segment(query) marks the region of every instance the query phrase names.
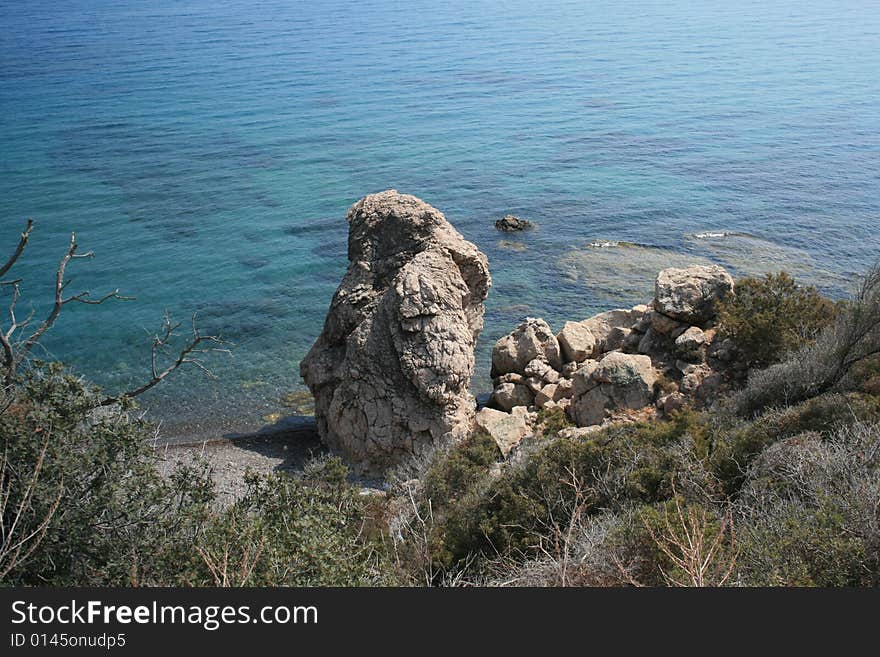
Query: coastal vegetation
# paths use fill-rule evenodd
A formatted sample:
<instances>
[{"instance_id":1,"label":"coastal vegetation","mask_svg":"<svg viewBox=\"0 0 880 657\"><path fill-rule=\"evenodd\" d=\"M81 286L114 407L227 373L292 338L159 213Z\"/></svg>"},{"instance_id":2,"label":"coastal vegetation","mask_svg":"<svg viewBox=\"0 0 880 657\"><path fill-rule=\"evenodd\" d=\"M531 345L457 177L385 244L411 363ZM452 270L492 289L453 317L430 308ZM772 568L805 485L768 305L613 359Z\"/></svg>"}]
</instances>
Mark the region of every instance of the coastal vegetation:
<instances>
[{"instance_id":1,"label":"coastal vegetation","mask_svg":"<svg viewBox=\"0 0 880 657\"><path fill-rule=\"evenodd\" d=\"M167 467L154 450L157 429L136 412L132 396L106 394L60 364L15 357L0 399L0 530L0 582L5 585L286 585L793 586L878 586L880 578L880 268L869 271L852 298L835 304L782 273L736 282L736 295L720 302L718 331L733 343L741 377L704 406L686 403L655 420L634 416L578 432L563 409L549 405L537 417L536 431L506 455L492 436L478 430L451 446L414 456L388 473L386 491L364 491L337 457L316 458L295 476L246 474L246 494L228 504L219 499L208 462ZM18 285L4 285L13 308L19 297ZM14 354L17 331L3 331Z\"/></svg>"}]
</instances>

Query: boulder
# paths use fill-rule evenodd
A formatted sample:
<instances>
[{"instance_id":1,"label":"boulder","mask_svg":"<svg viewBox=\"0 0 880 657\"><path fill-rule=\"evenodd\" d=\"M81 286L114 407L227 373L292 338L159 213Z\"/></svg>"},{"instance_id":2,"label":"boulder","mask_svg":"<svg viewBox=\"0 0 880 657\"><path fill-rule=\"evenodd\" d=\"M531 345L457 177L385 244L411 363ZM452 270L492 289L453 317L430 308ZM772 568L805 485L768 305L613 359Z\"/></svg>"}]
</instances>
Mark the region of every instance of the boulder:
<instances>
[{"instance_id":1,"label":"boulder","mask_svg":"<svg viewBox=\"0 0 880 657\"><path fill-rule=\"evenodd\" d=\"M320 436L332 450L342 453L358 474L379 475L411 455L468 435L473 425L475 401L467 388L474 369L474 345L483 325L483 303L491 283L486 256L457 232L439 211L417 198L391 190L363 198L349 209L348 269L334 296L320 336L300 365L300 371L315 399L315 413Z\"/></svg>"},{"instance_id":2,"label":"boulder","mask_svg":"<svg viewBox=\"0 0 880 657\"><path fill-rule=\"evenodd\" d=\"M664 352L666 340L663 335L650 328L640 339L637 349L640 354L650 355L657 354Z\"/></svg>"},{"instance_id":3,"label":"boulder","mask_svg":"<svg viewBox=\"0 0 880 657\"><path fill-rule=\"evenodd\" d=\"M539 359L534 359L527 364L523 372L526 377L533 377L548 383L557 383L560 377L559 373L555 370L547 363Z\"/></svg>"},{"instance_id":4,"label":"boulder","mask_svg":"<svg viewBox=\"0 0 880 657\"><path fill-rule=\"evenodd\" d=\"M561 429L558 433L560 437L572 440L576 440L589 438L593 434L602 430L602 427L598 425L591 425L593 426L577 427L569 427Z\"/></svg>"},{"instance_id":5,"label":"boulder","mask_svg":"<svg viewBox=\"0 0 880 657\"><path fill-rule=\"evenodd\" d=\"M527 364L536 359L544 362L557 371L562 368L562 363L558 341L549 326L543 319L533 318L527 318L511 333L497 341L492 351L492 369L491 376L494 378L510 372L523 373Z\"/></svg>"},{"instance_id":6,"label":"boulder","mask_svg":"<svg viewBox=\"0 0 880 657\"><path fill-rule=\"evenodd\" d=\"M557 392L559 399L566 398L570 398L573 393L573 383L571 379L567 379L563 378L558 382L557 387Z\"/></svg>"},{"instance_id":7,"label":"boulder","mask_svg":"<svg viewBox=\"0 0 880 657\"><path fill-rule=\"evenodd\" d=\"M706 378L714 373L709 366L704 364L701 364L684 370L684 375L680 384L680 391L687 395L693 396Z\"/></svg>"},{"instance_id":8,"label":"boulder","mask_svg":"<svg viewBox=\"0 0 880 657\"><path fill-rule=\"evenodd\" d=\"M716 265L697 265L685 268L670 268L662 270L658 275L655 282L654 309L665 316L692 324L702 324L713 319L716 313L717 303L733 292L734 281L724 268Z\"/></svg>"},{"instance_id":9,"label":"boulder","mask_svg":"<svg viewBox=\"0 0 880 657\"><path fill-rule=\"evenodd\" d=\"M545 408L549 404L554 404L565 398L570 397L571 393L570 387L567 389L559 384L547 384L536 394L534 404L538 408Z\"/></svg>"},{"instance_id":10,"label":"boulder","mask_svg":"<svg viewBox=\"0 0 880 657\"><path fill-rule=\"evenodd\" d=\"M592 332L581 322L567 321L557 336L563 359L567 362L579 363L593 356L596 344L596 339Z\"/></svg>"},{"instance_id":11,"label":"boulder","mask_svg":"<svg viewBox=\"0 0 880 657\"><path fill-rule=\"evenodd\" d=\"M680 392L672 392L661 397L657 402L658 406L663 412L667 416L676 411L684 408L687 402L686 396Z\"/></svg>"},{"instance_id":12,"label":"boulder","mask_svg":"<svg viewBox=\"0 0 880 657\"><path fill-rule=\"evenodd\" d=\"M599 361L587 361L575 374L573 381L573 394L569 414L578 426L587 426L601 423L609 412L624 409L640 409L650 404L653 396L653 389L657 376L649 356L628 354L620 352L610 352Z\"/></svg>"},{"instance_id":13,"label":"boulder","mask_svg":"<svg viewBox=\"0 0 880 657\"><path fill-rule=\"evenodd\" d=\"M617 309L604 312L581 322L595 337L596 345L594 356L620 348L631 331L631 327L642 319L647 309L643 312L637 307L629 310Z\"/></svg>"},{"instance_id":14,"label":"boulder","mask_svg":"<svg viewBox=\"0 0 880 657\"><path fill-rule=\"evenodd\" d=\"M499 409L503 411L508 412L517 406L523 406L527 407L533 404L534 394L526 385L511 383L502 383L494 389L492 396L492 404Z\"/></svg>"},{"instance_id":15,"label":"boulder","mask_svg":"<svg viewBox=\"0 0 880 657\"><path fill-rule=\"evenodd\" d=\"M649 314L649 326L656 334L665 335L670 335L680 329L687 328L688 325L656 311Z\"/></svg>"},{"instance_id":16,"label":"boulder","mask_svg":"<svg viewBox=\"0 0 880 657\"><path fill-rule=\"evenodd\" d=\"M492 437L498 446L505 459L515 447L519 445L523 438L531 434L531 418L527 410L521 406L517 406L511 413L507 413L493 409L485 408L476 413L475 425Z\"/></svg>"},{"instance_id":17,"label":"boulder","mask_svg":"<svg viewBox=\"0 0 880 657\"><path fill-rule=\"evenodd\" d=\"M566 322L557 338L561 348L563 358L567 361L582 362L588 358L594 358L606 352L621 348L632 331L633 324L640 324L648 311L647 306L638 306L629 310L617 309L604 312L579 322Z\"/></svg>"},{"instance_id":18,"label":"boulder","mask_svg":"<svg viewBox=\"0 0 880 657\"><path fill-rule=\"evenodd\" d=\"M701 358L702 354L702 349L709 343L709 339L704 331L696 326L692 326L679 335L674 342L675 353L681 358L687 360L697 360Z\"/></svg>"},{"instance_id":19,"label":"boulder","mask_svg":"<svg viewBox=\"0 0 880 657\"><path fill-rule=\"evenodd\" d=\"M646 305L637 305L631 309L637 318L630 328L634 331L640 333L646 332L650 326L651 314L652 314L650 306Z\"/></svg>"},{"instance_id":20,"label":"boulder","mask_svg":"<svg viewBox=\"0 0 880 657\"><path fill-rule=\"evenodd\" d=\"M542 378L534 377L526 377L524 384L533 394L537 394L543 387L545 383Z\"/></svg>"},{"instance_id":21,"label":"boulder","mask_svg":"<svg viewBox=\"0 0 880 657\"><path fill-rule=\"evenodd\" d=\"M516 232L531 229L533 226L532 222L512 215L507 215L496 221L494 225L496 229L505 232Z\"/></svg>"}]
</instances>

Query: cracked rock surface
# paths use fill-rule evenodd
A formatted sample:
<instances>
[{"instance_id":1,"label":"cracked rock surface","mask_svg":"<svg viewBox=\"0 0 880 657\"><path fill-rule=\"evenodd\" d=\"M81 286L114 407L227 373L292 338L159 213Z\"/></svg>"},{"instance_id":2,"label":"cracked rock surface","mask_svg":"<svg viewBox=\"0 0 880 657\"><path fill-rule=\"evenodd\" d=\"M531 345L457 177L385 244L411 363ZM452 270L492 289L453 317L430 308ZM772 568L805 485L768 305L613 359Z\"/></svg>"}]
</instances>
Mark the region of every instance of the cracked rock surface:
<instances>
[{"instance_id":1,"label":"cracked rock surface","mask_svg":"<svg viewBox=\"0 0 880 657\"><path fill-rule=\"evenodd\" d=\"M346 216L349 223L348 269L332 300L322 333L300 365L300 372L315 398L318 430L326 445L344 456L358 475L381 475L404 459L447 441L463 438L472 430L476 402L467 388L474 369L474 345L483 325L483 304L491 284L486 256L454 229L441 212L415 197L391 190L365 197L353 205Z\"/></svg>"}]
</instances>

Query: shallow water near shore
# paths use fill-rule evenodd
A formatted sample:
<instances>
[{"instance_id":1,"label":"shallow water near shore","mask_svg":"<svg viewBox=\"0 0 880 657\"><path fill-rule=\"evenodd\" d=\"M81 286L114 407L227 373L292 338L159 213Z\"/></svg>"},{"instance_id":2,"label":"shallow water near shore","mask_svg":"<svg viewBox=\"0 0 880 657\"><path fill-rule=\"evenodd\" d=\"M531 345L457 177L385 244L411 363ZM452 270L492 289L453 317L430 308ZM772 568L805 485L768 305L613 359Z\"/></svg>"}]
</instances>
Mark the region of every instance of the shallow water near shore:
<instances>
[{"instance_id":1,"label":"shallow water near shore","mask_svg":"<svg viewBox=\"0 0 880 657\"><path fill-rule=\"evenodd\" d=\"M282 397L302 389L297 366L320 330L329 301L347 265L345 210L363 194L390 188L417 195L438 208L489 257L493 278L474 384L477 393L487 390L490 345L528 315L545 317L554 327L599 311L647 301L657 269L697 262L720 262L737 276L784 268L836 298L847 293L856 275L880 255L880 6L853 0L702 2L562 2L550 7L524 2L387 3L383 2L261 3L258 10L230 2L73 0L65 3L0 3L0 153L0 248L11 249L28 216L38 225L17 275L25 278L24 297L42 313L51 297L53 271L72 229L96 258L71 265L72 287L100 292L118 288L138 301L66 309L38 356L60 358L114 392L147 378L150 331L158 329L165 308L186 324L194 311L204 332L218 332L235 345L232 354L211 359L215 380L194 371L180 372L143 398L144 409L171 435L242 432L296 413ZM533 221L538 228L518 234L499 234L492 223L509 212Z\"/></svg>"}]
</instances>

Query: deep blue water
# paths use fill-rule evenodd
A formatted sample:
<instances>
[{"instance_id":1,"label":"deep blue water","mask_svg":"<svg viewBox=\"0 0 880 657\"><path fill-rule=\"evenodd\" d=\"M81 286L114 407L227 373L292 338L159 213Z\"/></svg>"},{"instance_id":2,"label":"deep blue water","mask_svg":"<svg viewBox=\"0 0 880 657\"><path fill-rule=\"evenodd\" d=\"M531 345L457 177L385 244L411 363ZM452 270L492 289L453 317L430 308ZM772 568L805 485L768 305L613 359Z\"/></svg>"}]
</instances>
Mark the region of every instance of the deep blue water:
<instances>
[{"instance_id":1,"label":"deep blue water","mask_svg":"<svg viewBox=\"0 0 880 657\"><path fill-rule=\"evenodd\" d=\"M69 361L79 371L115 391L145 377L150 331L158 326L165 308L184 321L195 310L205 331L220 331L235 344L233 357L214 359L215 382L194 372L178 375L144 400L147 411L173 425L211 419L231 426L259 422L284 392L300 388L297 364L320 330L327 304L347 264L345 211L359 196L391 187L418 195L437 207L489 256L494 280L479 357L478 390L486 386L490 344L529 313L554 323L649 297L653 273L662 266L704 260L721 262L738 275L785 267L831 294L844 295L855 274L880 255L880 3L848 0L585 2L385 2L374 0L309 2L197 0L31 0L0 3L0 240L9 251L28 216L38 225L18 274L25 279L23 309L31 302L42 313L51 294L52 272L72 229L97 258L72 264L73 288L100 292L118 287L138 301L93 307L69 306L45 342L48 354ZM536 221L539 229L513 237L497 234L491 223L508 212ZM601 249L592 242L621 242Z\"/></svg>"}]
</instances>

